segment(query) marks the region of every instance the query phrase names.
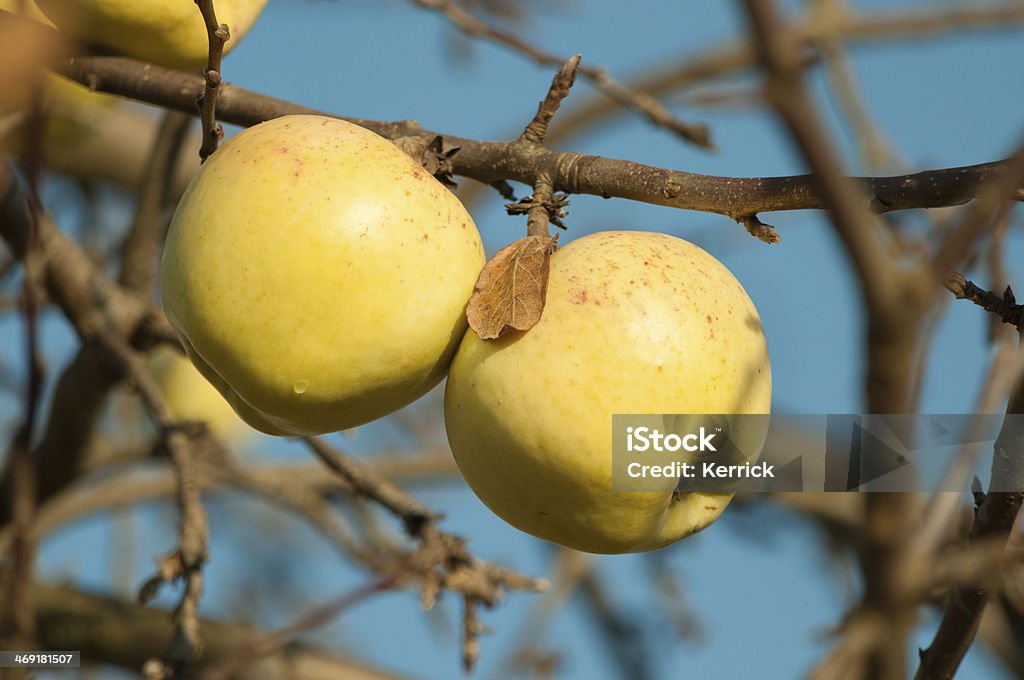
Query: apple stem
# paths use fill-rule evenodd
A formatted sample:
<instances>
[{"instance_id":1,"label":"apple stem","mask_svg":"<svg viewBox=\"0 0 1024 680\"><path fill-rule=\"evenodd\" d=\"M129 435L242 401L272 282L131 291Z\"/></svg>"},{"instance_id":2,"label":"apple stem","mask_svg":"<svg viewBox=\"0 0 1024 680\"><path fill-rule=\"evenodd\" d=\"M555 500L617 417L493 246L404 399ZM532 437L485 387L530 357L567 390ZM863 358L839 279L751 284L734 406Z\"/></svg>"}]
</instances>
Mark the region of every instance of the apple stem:
<instances>
[{"instance_id":1,"label":"apple stem","mask_svg":"<svg viewBox=\"0 0 1024 680\"><path fill-rule=\"evenodd\" d=\"M197 102L202 129L202 142L199 153L202 164L215 152L224 134L222 126L216 122L216 103L219 87L222 81L221 66L225 43L230 39L230 31L227 24L218 23L212 0L194 0L202 15L207 30L209 43L207 67L204 71L204 90Z\"/></svg>"}]
</instances>

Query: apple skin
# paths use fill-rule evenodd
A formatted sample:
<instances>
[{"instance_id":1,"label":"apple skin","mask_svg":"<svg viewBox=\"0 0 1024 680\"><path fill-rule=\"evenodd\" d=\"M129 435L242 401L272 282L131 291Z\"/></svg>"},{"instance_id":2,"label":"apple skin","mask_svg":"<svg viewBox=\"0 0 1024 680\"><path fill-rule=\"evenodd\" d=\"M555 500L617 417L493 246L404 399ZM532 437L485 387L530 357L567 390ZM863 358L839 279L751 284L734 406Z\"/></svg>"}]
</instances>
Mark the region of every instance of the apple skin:
<instances>
[{"instance_id":1,"label":"apple skin","mask_svg":"<svg viewBox=\"0 0 1024 680\"><path fill-rule=\"evenodd\" d=\"M466 327L464 309L485 259L479 233L460 201L418 164L387 140L361 127L328 117L285 116L248 129L223 145L204 165L182 197L170 227L160 270L164 308L194 364L251 426L268 434L297 435L331 432L367 423L413 401L442 380Z\"/></svg>"},{"instance_id":2,"label":"apple skin","mask_svg":"<svg viewBox=\"0 0 1024 680\"><path fill-rule=\"evenodd\" d=\"M756 309L737 279L711 255L684 240L657 232L598 232L575 240L552 255L546 304L540 321L529 331L486 342L468 330L450 369L445 396L446 430L455 459L470 487L492 511L519 530L564 546L591 553L626 553L657 549L703 529L719 516L731 498L730 493L673 493L676 480L667 480L664 491L612 492L612 414L766 414L770 412L771 378L766 342Z\"/></svg>"},{"instance_id":3,"label":"apple skin","mask_svg":"<svg viewBox=\"0 0 1024 680\"><path fill-rule=\"evenodd\" d=\"M131 57L170 68L195 70L206 65L208 53L208 36L201 13L194 0L36 0L40 8L57 26L73 35ZM215 7L218 22L229 26L230 38L225 45L226 52L234 48L251 28L264 8L267 0L216 0Z\"/></svg>"}]
</instances>

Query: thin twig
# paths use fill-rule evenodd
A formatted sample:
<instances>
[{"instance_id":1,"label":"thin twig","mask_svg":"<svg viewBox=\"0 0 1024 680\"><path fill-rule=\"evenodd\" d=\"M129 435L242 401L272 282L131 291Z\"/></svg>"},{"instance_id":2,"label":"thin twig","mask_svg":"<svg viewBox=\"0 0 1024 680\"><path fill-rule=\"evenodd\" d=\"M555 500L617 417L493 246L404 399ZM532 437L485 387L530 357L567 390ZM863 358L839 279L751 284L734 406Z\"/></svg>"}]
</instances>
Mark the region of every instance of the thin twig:
<instances>
[{"instance_id":1,"label":"thin twig","mask_svg":"<svg viewBox=\"0 0 1024 680\"><path fill-rule=\"evenodd\" d=\"M540 176L535 184L532 199L533 205L529 208L527 220L527 233L531 236L549 236L549 229L550 213L553 196L550 179L545 176Z\"/></svg>"},{"instance_id":2,"label":"thin twig","mask_svg":"<svg viewBox=\"0 0 1024 680\"><path fill-rule=\"evenodd\" d=\"M397 583L395 576L384 576L339 596L303 614L290 624L275 630L256 635L237 649L235 654L226 655L223 661L203 669L202 680L224 680L236 676L245 667L257 660L279 653L299 635L325 626L371 596L392 589Z\"/></svg>"},{"instance_id":3,"label":"thin twig","mask_svg":"<svg viewBox=\"0 0 1024 680\"><path fill-rule=\"evenodd\" d=\"M1017 28L1024 19L1024 6L1018 2L961 5L928 6L918 10L890 12L886 11L863 15L851 12L823 25L811 13L793 27L800 37L805 55L824 41L841 42L845 45L941 37L953 32L1006 30ZM723 47L717 47L700 54L686 53L653 72L628 79L628 83L635 91L654 97L677 93L707 81L724 78L749 70L758 63L757 53L744 41ZM592 96L566 111L552 130L550 141L563 142L583 134L622 111L619 103L602 96ZM812 53L805 61L804 67L818 61Z\"/></svg>"},{"instance_id":4,"label":"thin twig","mask_svg":"<svg viewBox=\"0 0 1024 680\"><path fill-rule=\"evenodd\" d=\"M563 100L568 96L573 85L580 65L581 55L577 54L566 62L560 69L553 79L547 94L538 106L537 113L521 134L519 138L522 143L538 146L543 146L550 122L559 109Z\"/></svg>"},{"instance_id":5,"label":"thin twig","mask_svg":"<svg viewBox=\"0 0 1024 680\"><path fill-rule=\"evenodd\" d=\"M825 57L825 66L839 109L846 119L858 146L865 171L872 172L889 169L894 155L889 144L872 118L858 88L852 68L840 38L829 35L817 42ZM816 26L842 24L845 18L854 12L846 0L820 0L812 5L808 22Z\"/></svg>"},{"instance_id":6,"label":"thin twig","mask_svg":"<svg viewBox=\"0 0 1024 680\"><path fill-rule=\"evenodd\" d=\"M353 494L370 499L385 508L402 521L409 536L418 542L418 546L403 563L400 574L402 580L412 579L419 583L423 608L431 608L442 591L447 590L459 593L465 606L463 633L463 659L468 668L475 662L477 651L476 638L481 633L476 609L480 605L491 607L501 599L506 589L540 592L548 589L547 581L523 576L488 562L481 562L466 549L465 540L436 528L438 515L421 504L414 498L387 480L379 477L319 438L307 437L302 440L324 464L351 485Z\"/></svg>"},{"instance_id":7,"label":"thin twig","mask_svg":"<svg viewBox=\"0 0 1024 680\"><path fill-rule=\"evenodd\" d=\"M705 125L691 123L680 120L663 104L654 97L634 90L614 79L604 69L584 66L579 71L608 97L643 114L653 124L667 128L686 141L703 148L710 149L715 148L708 129ZM412 0L419 6L439 12L466 34L490 40L515 50L542 65L561 66L567 59L545 51L529 43L518 36L500 30L485 23L451 0Z\"/></svg>"},{"instance_id":8,"label":"thin twig","mask_svg":"<svg viewBox=\"0 0 1024 680\"><path fill-rule=\"evenodd\" d=\"M127 338L136 335L141 320L147 317L150 303L124 291L109 281L78 245L61 233L43 212L31 218L26 209L26 198L10 167L0 164L0 234L17 258L23 260L27 252L28 238L34 221L39 247L44 256L40 263L40 281L45 282L49 299L62 310L82 339L82 347L58 379L51 402L45 431L32 453L39 503L43 502L72 481L81 473L89 442L102 413L105 397L123 375L120 363L109 358L109 352L93 340L96 330L114 324ZM0 482L0 496L9 493L13 482L8 474ZM10 520L7 507L0 509L0 525Z\"/></svg>"},{"instance_id":9,"label":"thin twig","mask_svg":"<svg viewBox=\"0 0 1024 680\"><path fill-rule=\"evenodd\" d=\"M970 301L999 318L1002 322L1016 327L1019 333L1024 333L1024 305L1017 304L1012 290L1008 285L1001 296L979 287L959 273L953 273L944 283L945 287L958 299L965 299Z\"/></svg>"},{"instance_id":10,"label":"thin twig","mask_svg":"<svg viewBox=\"0 0 1024 680\"><path fill-rule=\"evenodd\" d=\"M435 512L423 505L392 482L373 473L366 467L345 456L318 437L307 437L303 440L322 463L350 484L355 494L372 500L402 519L409 533L414 535L424 524L439 518Z\"/></svg>"},{"instance_id":11,"label":"thin twig","mask_svg":"<svg viewBox=\"0 0 1024 680\"><path fill-rule=\"evenodd\" d=\"M554 77L545 98L540 102L536 114L520 135L518 142L525 146L537 149L543 149L549 124L570 92L580 65L580 55L576 55L565 63ZM566 213L563 209L566 204L566 195L554 196L551 178L544 172L535 180L533 195L509 207L509 214L518 214L524 206L528 215L527 230L529 236L549 236L549 221L564 228L560 220Z\"/></svg>"},{"instance_id":12,"label":"thin twig","mask_svg":"<svg viewBox=\"0 0 1024 680\"><path fill-rule=\"evenodd\" d=\"M157 608L143 608L120 598L87 594L74 588L36 583L33 588L39 607L37 619L43 639L60 640L70 649L81 649L83 664L122 668L124 677L137 677L143 664L162 653L173 630L167 611ZM271 678L313 680L398 680L403 676L377 669L357 660L350 654L338 654L312 643L297 641L265 658L247 658L235 678ZM205 668L237 660L244 645L260 634L259 630L243 623L205 618L200 622L205 643L204 654L187 677L193 680L201 680Z\"/></svg>"},{"instance_id":13,"label":"thin twig","mask_svg":"<svg viewBox=\"0 0 1024 680\"><path fill-rule=\"evenodd\" d=\"M566 548L557 548L553 553L552 566L548 570L552 575L550 589L540 598L535 600L518 633L511 637L515 642L498 668L493 679L513 677L523 673L530 677L536 675L531 672L535 666L543 662L550 651L546 648L550 628L555 618L577 591L581 580L592 567L591 555Z\"/></svg>"},{"instance_id":14,"label":"thin twig","mask_svg":"<svg viewBox=\"0 0 1024 680\"><path fill-rule=\"evenodd\" d=\"M222 80L221 65L225 44L230 38L230 31L228 26L217 21L213 0L195 0L204 20L208 36L208 60L204 75L204 91L197 101L202 129L203 142L199 151L201 162L205 162L216 150L224 134L222 126L217 123L216 110L217 97Z\"/></svg>"}]
</instances>

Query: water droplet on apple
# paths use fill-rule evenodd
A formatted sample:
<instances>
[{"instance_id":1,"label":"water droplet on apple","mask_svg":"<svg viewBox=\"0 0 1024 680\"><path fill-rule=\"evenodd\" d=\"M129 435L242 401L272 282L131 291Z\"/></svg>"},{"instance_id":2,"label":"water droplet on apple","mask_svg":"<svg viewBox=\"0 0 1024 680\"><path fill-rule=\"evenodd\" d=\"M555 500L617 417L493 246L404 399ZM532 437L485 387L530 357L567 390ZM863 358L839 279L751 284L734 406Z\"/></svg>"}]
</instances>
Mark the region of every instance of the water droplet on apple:
<instances>
[{"instance_id":1,"label":"water droplet on apple","mask_svg":"<svg viewBox=\"0 0 1024 680\"><path fill-rule=\"evenodd\" d=\"M309 386L309 382L305 380L301 380L303 381L298 381L293 384L293 389L294 393L300 395L306 392Z\"/></svg>"}]
</instances>

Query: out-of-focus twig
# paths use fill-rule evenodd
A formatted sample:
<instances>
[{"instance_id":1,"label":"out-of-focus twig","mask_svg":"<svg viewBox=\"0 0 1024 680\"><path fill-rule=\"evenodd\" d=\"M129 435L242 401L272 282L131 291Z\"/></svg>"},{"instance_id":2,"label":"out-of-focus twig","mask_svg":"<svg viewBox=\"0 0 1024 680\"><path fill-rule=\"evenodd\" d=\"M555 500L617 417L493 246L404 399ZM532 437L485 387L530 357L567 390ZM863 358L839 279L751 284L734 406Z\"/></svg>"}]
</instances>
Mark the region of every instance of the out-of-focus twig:
<instances>
[{"instance_id":1,"label":"out-of-focus twig","mask_svg":"<svg viewBox=\"0 0 1024 680\"><path fill-rule=\"evenodd\" d=\"M565 548L558 548L553 551L551 587L542 597L536 600L519 633L513 637L515 643L509 651L505 662L498 667L502 669L493 680L503 679L534 668L551 664L554 651L546 648L545 640L549 628L556 616L576 592L584 574L593 567L589 555Z\"/></svg>"},{"instance_id":2,"label":"out-of-focus twig","mask_svg":"<svg viewBox=\"0 0 1024 680\"><path fill-rule=\"evenodd\" d=\"M396 578L388 576L380 578L335 598L305 613L292 623L276 630L255 635L248 641L237 648L233 654L216 663L205 667L200 676L202 680L227 680L232 677L236 677L241 669L250 665L255 661L279 653L299 635L322 627L373 595L388 590L396 585Z\"/></svg>"},{"instance_id":3,"label":"out-of-focus twig","mask_svg":"<svg viewBox=\"0 0 1024 680\"><path fill-rule=\"evenodd\" d=\"M34 577L36 545L33 535L33 525L37 508L37 482L30 453L37 422L44 377L39 351L39 309L38 290L41 285L46 253L40 245L39 222L42 211L40 184L44 162L43 153L42 70L38 65L28 65L31 72L31 95L27 125L29 149L26 171L27 189L22 213L25 217L25 241L22 255L23 275L20 300L24 329L24 352L26 371L23 412L5 457L5 477L11 479L8 511L13 520L14 536L11 566L12 576L4 590L6 605L0 608L0 640L10 647L31 648L37 643L34 616L35 606L29 586ZM20 678L25 672L22 668L11 671L12 678ZM11 172L5 160L0 159L6 171Z\"/></svg>"},{"instance_id":4,"label":"out-of-focus twig","mask_svg":"<svg viewBox=\"0 0 1024 680\"><path fill-rule=\"evenodd\" d=\"M1024 20L1024 4L1007 2L964 5L933 6L909 11L878 12L867 14L849 12L823 23L812 11L793 26L804 46L805 65L816 60L813 54L806 53L825 41L850 45L910 39L918 40L939 37L954 32L1016 29ZM685 54L648 74L626 79L632 88L650 96L661 96L685 90L699 84L745 72L757 65L757 55L747 41L715 48L700 54ZM619 103L604 97L585 99L568 109L551 131L550 141L561 143L581 135L621 111Z\"/></svg>"},{"instance_id":5,"label":"out-of-focus twig","mask_svg":"<svg viewBox=\"0 0 1024 680\"><path fill-rule=\"evenodd\" d=\"M82 346L57 380L47 416L45 429L32 454L39 503L43 502L77 478L88 465L86 458L107 397L114 385L124 378L124 367L96 337L97 330L115 328L127 339L141 347L150 346L158 337L177 342L161 310L111 282L84 251L56 227L45 213L39 213L37 223L39 248L45 255L41 262L41 281L45 283L49 301L61 309L80 337ZM0 235L16 258L23 259L26 252L29 222L24 193L9 166L0 163ZM7 473L0 481L0 496L7 494L13 481ZM7 507L0 507L0 524L6 524L11 518Z\"/></svg>"},{"instance_id":6,"label":"out-of-focus twig","mask_svg":"<svg viewBox=\"0 0 1024 680\"><path fill-rule=\"evenodd\" d=\"M884 228L863 206L867 204L859 189L841 175L839 158L801 80L800 36L785 23L773 0L745 0L744 4L759 58L766 72L766 96L817 179L826 198L830 220L849 257L862 292L866 317L867 370L864 381L868 413L910 413L914 411L913 364L926 302L932 299L928 278L902 267L893 256ZM844 668L853 677L900 680L906 675L906 644L916 616L915 604L905 594L900 549L912 525L908 494L876 493L868 495L864 526L858 552L864 579L864 596L841 641L815 675L823 679Z\"/></svg>"},{"instance_id":7,"label":"out-of-focus twig","mask_svg":"<svg viewBox=\"0 0 1024 680\"><path fill-rule=\"evenodd\" d=\"M703 148L714 148L707 126L682 121L653 96L636 91L612 78L604 68L581 66L580 72L608 97L641 113L652 123L670 130L686 141ZM439 12L461 30L469 35L487 39L511 48L542 65L559 66L566 62L564 58L542 50L516 35L502 31L482 21L451 0L413 0L414 4Z\"/></svg>"},{"instance_id":8,"label":"out-of-focus twig","mask_svg":"<svg viewBox=\"0 0 1024 680\"><path fill-rule=\"evenodd\" d=\"M163 558L158 575L149 580L142 590L139 598L145 602L154 595L160 584L181 579L184 583L183 593L174 614L175 636L167 657L173 668L182 668L200 654L198 605L202 594L202 567L208 558L207 546L208 534L206 515L200 499L200 484L190 436L174 418L155 379L147 372L141 359L125 340L110 332L100 334L101 340L124 365L126 374L135 386L146 409L159 428L162 440L175 472L176 496L179 512L179 546L173 553Z\"/></svg>"},{"instance_id":9,"label":"out-of-focus twig","mask_svg":"<svg viewBox=\"0 0 1024 680\"><path fill-rule=\"evenodd\" d=\"M166 611L155 608L141 608L131 601L85 593L71 588L34 584L33 593L38 605L36 617L40 638L48 649L73 649L81 651L83 662L115 666L136 674L148 660L159 656L165 651L167 639L173 634L173 624ZM267 656L242 658L243 663L231 680L250 680L254 678L301 678L305 680L399 680L399 676L376 669L353 658L297 641ZM248 626L202 618L200 628L204 644L204 653L192 669L200 677L206 667L240 660L240 651L261 632Z\"/></svg>"},{"instance_id":10,"label":"out-of-focus twig","mask_svg":"<svg viewBox=\"0 0 1024 680\"><path fill-rule=\"evenodd\" d=\"M148 300L155 286L157 263L168 217L168 205L172 198L172 190L179 153L191 123L191 118L179 112L167 111L157 133L143 177L133 223L122 247L121 285L130 290L135 291Z\"/></svg>"},{"instance_id":11,"label":"out-of-focus twig","mask_svg":"<svg viewBox=\"0 0 1024 680\"><path fill-rule=\"evenodd\" d=\"M440 530L436 525L438 515L391 482L374 474L365 466L345 455L318 437L305 437L304 441L321 462L351 485L353 494L376 502L401 520L409 536L419 545L400 568L401 580L418 582L424 608L432 607L441 591L447 590L459 593L464 602L463 660L467 670L473 666L478 650L476 641L479 631L476 609L478 605L493 606L507 589L539 592L548 589L547 581L523 576L498 565L478 560L466 547L463 539Z\"/></svg>"},{"instance_id":12,"label":"out-of-focus twig","mask_svg":"<svg viewBox=\"0 0 1024 680\"><path fill-rule=\"evenodd\" d=\"M1024 412L1024 382L1020 382L1009 401L1003 426L995 443L991 489L978 508L971 534L971 541L996 540L1004 545L1019 513L1024 495L1020 481L1024 473L1024 428L1022 424ZM955 588L950 594L941 622L929 647L921 652L920 663L916 676L916 680L935 680L952 678L975 637L982 616L991 594L986 588L973 584Z\"/></svg>"},{"instance_id":13,"label":"out-of-focus twig","mask_svg":"<svg viewBox=\"0 0 1024 680\"><path fill-rule=\"evenodd\" d=\"M873 120L858 89L851 65L844 48L841 38L830 33L816 43L825 56L825 67L833 93L841 111L845 117L860 151L863 167L868 172L891 170L894 153L877 125ZM817 26L832 24L843 25L854 12L846 0L816 0L809 5L807 22Z\"/></svg>"}]
</instances>

